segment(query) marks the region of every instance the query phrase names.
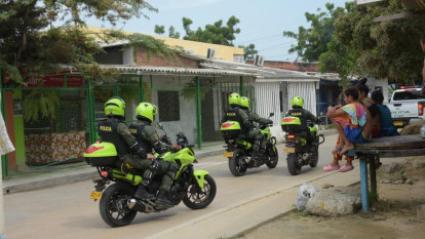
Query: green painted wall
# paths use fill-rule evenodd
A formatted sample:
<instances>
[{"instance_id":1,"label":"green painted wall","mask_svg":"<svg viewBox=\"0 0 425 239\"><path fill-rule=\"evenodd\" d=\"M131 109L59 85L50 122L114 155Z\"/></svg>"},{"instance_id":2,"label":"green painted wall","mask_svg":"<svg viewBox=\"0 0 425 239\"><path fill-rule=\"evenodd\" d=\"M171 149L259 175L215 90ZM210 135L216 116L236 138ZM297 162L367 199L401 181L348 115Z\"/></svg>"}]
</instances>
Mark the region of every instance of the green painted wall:
<instances>
[{"instance_id":1,"label":"green painted wall","mask_svg":"<svg viewBox=\"0 0 425 239\"><path fill-rule=\"evenodd\" d=\"M15 139L16 157L16 161L18 168L21 168L25 166L25 143L24 126L24 122L22 112L22 91L20 90L15 90L13 96L14 94L14 113L15 111L14 118Z\"/></svg>"}]
</instances>

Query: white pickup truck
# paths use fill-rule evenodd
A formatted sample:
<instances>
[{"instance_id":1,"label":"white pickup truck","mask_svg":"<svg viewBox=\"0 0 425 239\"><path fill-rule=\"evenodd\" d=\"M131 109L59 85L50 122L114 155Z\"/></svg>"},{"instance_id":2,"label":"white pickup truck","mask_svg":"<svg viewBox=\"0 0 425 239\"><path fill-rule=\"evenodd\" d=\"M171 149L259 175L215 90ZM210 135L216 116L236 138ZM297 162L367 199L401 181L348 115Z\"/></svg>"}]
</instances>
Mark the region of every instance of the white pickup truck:
<instances>
[{"instance_id":1,"label":"white pickup truck","mask_svg":"<svg viewBox=\"0 0 425 239\"><path fill-rule=\"evenodd\" d=\"M413 120L424 119L425 96L421 94L421 88L407 88L403 89L395 90L392 95L391 99L387 105L391 112L394 124L398 128L402 128L406 125Z\"/></svg>"}]
</instances>

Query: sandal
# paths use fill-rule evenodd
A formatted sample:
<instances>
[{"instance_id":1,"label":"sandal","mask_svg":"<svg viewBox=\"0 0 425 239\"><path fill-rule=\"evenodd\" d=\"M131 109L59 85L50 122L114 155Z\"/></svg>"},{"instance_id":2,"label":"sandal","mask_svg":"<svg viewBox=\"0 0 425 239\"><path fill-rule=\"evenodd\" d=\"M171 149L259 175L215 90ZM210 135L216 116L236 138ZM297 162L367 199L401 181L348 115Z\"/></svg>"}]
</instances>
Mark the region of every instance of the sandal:
<instances>
[{"instance_id":1,"label":"sandal","mask_svg":"<svg viewBox=\"0 0 425 239\"><path fill-rule=\"evenodd\" d=\"M346 164L342 166L339 170L339 172L347 172L353 170L354 168L352 165L348 165Z\"/></svg>"},{"instance_id":2,"label":"sandal","mask_svg":"<svg viewBox=\"0 0 425 239\"><path fill-rule=\"evenodd\" d=\"M323 169L325 172L329 172L337 170L341 169L340 168L340 166L338 165L329 164L325 166L324 165Z\"/></svg>"}]
</instances>

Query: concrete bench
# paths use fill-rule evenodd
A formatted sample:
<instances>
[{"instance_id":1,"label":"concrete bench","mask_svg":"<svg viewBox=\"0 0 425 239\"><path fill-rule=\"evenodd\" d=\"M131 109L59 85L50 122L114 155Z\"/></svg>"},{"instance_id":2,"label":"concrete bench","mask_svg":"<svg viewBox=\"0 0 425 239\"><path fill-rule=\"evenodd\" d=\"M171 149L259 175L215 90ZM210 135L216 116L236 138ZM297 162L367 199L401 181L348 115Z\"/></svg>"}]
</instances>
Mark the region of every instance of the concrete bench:
<instances>
[{"instance_id":1,"label":"concrete bench","mask_svg":"<svg viewBox=\"0 0 425 239\"><path fill-rule=\"evenodd\" d=\"M372 199L376 200L378 196L377 189L376 171L377 165L376 163L378 159L383 158L405 157L412 156L420 156L425 155L425 140L419 135L402 135L404 136L384 137L375 139L368 143L355 146L353 153L360 159L360 172L361 194L362 212L368 212L369 208L369 200ZM368 163L369 166L371 190L369 195L368 178Z\"/></svg>"}]
</instances>

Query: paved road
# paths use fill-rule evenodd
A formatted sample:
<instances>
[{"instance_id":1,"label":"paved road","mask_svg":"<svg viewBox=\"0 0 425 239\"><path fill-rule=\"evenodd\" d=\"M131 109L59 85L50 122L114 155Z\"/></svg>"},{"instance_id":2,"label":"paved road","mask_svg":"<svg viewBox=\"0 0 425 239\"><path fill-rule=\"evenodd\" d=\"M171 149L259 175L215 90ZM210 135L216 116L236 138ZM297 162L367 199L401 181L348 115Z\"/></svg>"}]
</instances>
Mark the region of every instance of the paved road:
<instances>
[{"instance_id":1,"label":"paved road","mask_svg":"<svg viewBox=\"0 0 425 239\"><path fill-rule=\"evenodd\" d=\"M58 238L100 238L104 239L111 238L143 238L154 235L168 229L180 226L186 222L213 214L226 207L239 205L251 198L258 197L272 191L277 188L288 187L318 178L324 174L320 168L330 161L330 151L336 136L328 136L325 144L320 147L320 155L319 166L313 170L305 166L301 175L295 177L290 175L286 167L285 156L282 152L282 146L279 146L280 156L280 161L277 168L270 170L263 166L259 168L249 170L245 176L236 178L231 175L227 166L227 161L221 156L216 156L203 159L196 167L207 169L216 180L218 191L215 201L206 209L195 211L186 208L183 204L164 212L152 214L139 214L131 225L121 228L109 228L101 219L98 210L98 205L88 198L89 194L93 188L92 182L88 181L35 191L5 195L6 227L6 235L8 239L29 238L33 239ZM229 217L229 223L233 220Z\"/></svg>"}]
</instances>

